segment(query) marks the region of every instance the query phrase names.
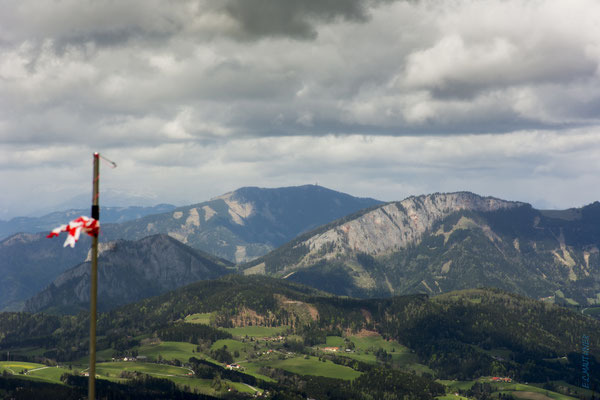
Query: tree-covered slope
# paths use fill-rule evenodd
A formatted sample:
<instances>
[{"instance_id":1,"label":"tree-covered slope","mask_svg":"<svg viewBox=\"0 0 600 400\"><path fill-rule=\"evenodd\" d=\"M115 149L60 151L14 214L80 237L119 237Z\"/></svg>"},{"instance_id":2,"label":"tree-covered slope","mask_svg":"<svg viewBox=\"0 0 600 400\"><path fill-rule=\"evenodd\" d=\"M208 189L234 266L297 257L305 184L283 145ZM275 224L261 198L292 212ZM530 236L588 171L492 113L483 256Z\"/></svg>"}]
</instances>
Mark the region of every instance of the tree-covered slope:
<instances>
[{"instance_id":1,"label":"tree-covered slope","mask_svg":"<svg viewBox=\"0 0 600 400\"><path fill-rule=\"evenodd\" d=\"M324 343L326 335L339 335L343 332L374 332L386 338L392 339L413 350L421 363L430 367L439 378L467 380L490 375L510 376L520 381L539 382L562 379L577 385L581 367L581 343L584 336L589 338L590 373L596 386L599 382L600 322L562 307L498 290L478 289L454 292L434 297L423 295L400 296L384 299L351 299L325 295L312 289L285 281L264 277L247 277L230 275L215 281L202 281L156 297L143 300L100 315L98 321L99 349L117 345L127 347L128 338L160 334L167 327L184 327L185 316L200 313L210 313L212 328L232 326L286 326L303 339L306 345ZM20 313L1 313L0 318L0 350L33 345L46 346L48 355L64 359L86 352L87 319L84 313L76 317L61 317Z\"/></svg>"},{"instance_id":2,"label":"tree-covered slope","mask_svg":"<svg viewBox=\"0 0 600 400\"><path fill-rule=\"evenodd\" d=\"M216 278L228 273L229 262L193 249L166 235L154 235L135 241L121 240L100 245L98 280L98 306L100 310L106 310L148 297L154 296L199 280ZM90 288L90 261L87 261L62 273L49 286L26 302L25 309L31 312L43 312L74 313L88 308Z\"/></svg>"}]
</instances>

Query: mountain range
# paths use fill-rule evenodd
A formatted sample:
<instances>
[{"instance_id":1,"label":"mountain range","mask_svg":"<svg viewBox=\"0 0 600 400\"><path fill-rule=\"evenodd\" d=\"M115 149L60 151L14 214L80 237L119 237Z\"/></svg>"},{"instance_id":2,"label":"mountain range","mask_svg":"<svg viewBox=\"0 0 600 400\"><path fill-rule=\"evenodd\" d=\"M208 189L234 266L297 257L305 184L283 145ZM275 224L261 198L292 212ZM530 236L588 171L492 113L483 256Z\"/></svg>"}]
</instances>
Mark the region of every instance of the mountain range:
<instances>
[{"instance_id":1,"label":"mountain range","mask_svg":"<svg viewBox=\"0 0 600 400\"><path fill-rule=\"evenodd\" d=\"M539 298L579 305L600 304L600 203L596 202L583 208L560 211L539 211L527 204L480 196L466 192L415 196L362 211L331 223L301 236L272 252L239 267L246 274L264 274L306 284L332 293L357 297L377 297L413 293L440 294L454 290L481 287L494 287Z\"/></svg>"},{"instance_id":2,"label":"mountain range","mask_svg":"<svg viewBox=\"0 0 600 400\"><path fill-rule=\"evenodd\" d=\"M135 241L151 235L166 234L195 249L235 262L247 261L262 255L291 240L297 235L361 209L383 203L373 199L355 197L315 185L270 189L251 187L242 188L206 202L178 208L117 224L104 222L104 210L101 216L102 226L100 242L107 243L122 239ZM46 233L19 233L0 241L0 306L0 310L18 310L23 308L24 301L46 287L63 272L85 260L90 244L89 238L83 235L74 249L63 249L61 239L47 240ZM64 220L53 222L52 227L65 223L72 217L70 213Z\"/></svg>"},{"instance_id":3,"label":"mountain range","mask_svg":"<svg viewBox=\"0 0 600 400\"><path fill-rule=\"evenodd\" d=\"M0 240L17 233L35 233L43 231L48 231L73 219L81 215L87 215L90 209L70 209L65 211L58 211L49 213L40 217L16 217L6 221L0 220ZM103 223L120 223L140 218L152 214L156 214L168 212L174 209L175 205L165 204L160 204L155 206L142 207L140 206L118 207L101 207L100 213Z\"/></svg>"}]
</instances>

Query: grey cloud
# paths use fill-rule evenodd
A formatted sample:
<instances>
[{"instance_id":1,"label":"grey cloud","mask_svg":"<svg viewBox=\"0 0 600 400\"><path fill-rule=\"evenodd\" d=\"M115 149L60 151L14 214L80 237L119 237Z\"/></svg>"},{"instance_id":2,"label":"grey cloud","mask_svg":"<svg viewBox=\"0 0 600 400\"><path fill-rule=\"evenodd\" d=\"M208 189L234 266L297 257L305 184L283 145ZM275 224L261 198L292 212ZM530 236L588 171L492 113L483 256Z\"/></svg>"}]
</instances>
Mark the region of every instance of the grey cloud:
<instances>
[{"instance_id":1,"label":"grey cloud","mask_svg":"<svg viewBox=\"0 0 600 400\"><path fill-rule=\"evenodd\" d=\"M352 21L365 21L368 16L368 8L371 2L364 0L306 0L290 1L268 0L229 0L224 7L227 13L240 23L243 34L253 37L272 36L287 36L305 39L311 39L317 36L316 23L331 21L337 18Z\"/></svg>"},{"instance_id":2,"label":"grey cloud","mask_svg":"<svg viewBox=\"0 0 600 400\"><path fill-rule=\"evenodd\" d=\"M600 7L596 0L531 2L527 0L385 2L376 0L328 1L207 0L181 1L144 0L123 2L67 0L52 2L27 0L5 3L0 21L0 146L7 154L0 163L0 180L28 187L52 181L53 173L70 182L76 175L64 172L77 164L78 155L99 149L124 160L114 178L118 189L136 185L137 190L158 185L156 191L191 201L205 199L200 192L185 198L189 180L208 185L215 195L245 184L273 186L317 181L352 193L394 199L419 192L462 189L526 200L528 183L560 204L568 204L566 196L535 185L536 179L559 186L564 179L586 199L597 193L582 189L594 180L584 171L587 164L595 171L600 149L595 141L573 151L568 143L583 137L577 127L599 135L600 83L600 27L595 19ZM547 131L557 146L541 146L541 152L519 154L515 149L536 147L526 137L548 141L540 131ZM476 151L491 140L498 150ZM149 175L137 183L141 165ZM20 203L3 193L0 202ZM479 134L482 141L466 138L465 134ZM497 193L491 184L497 179L501 184ZM517 143L503 148L503 141Z\"/></svg>"}]
</instances>

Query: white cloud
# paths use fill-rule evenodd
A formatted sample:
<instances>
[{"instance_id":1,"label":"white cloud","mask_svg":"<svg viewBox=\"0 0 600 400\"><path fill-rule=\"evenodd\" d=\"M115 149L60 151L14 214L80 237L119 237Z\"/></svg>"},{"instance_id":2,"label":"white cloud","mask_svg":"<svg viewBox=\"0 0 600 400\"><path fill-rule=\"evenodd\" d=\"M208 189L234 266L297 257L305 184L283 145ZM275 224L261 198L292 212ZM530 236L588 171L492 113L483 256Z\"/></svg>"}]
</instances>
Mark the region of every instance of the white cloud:
<instances>
[{"instance_id":1,"label":"white cloud","mask_svg":"<svg viewBox=\"0 0 600 400\"><path fill-rule=\"evenodd\" d=\"M580 204L596 197L593 171L597 170L600 97L600 5L597 1L527 0L380 1L270 2L263 0L114 2L65 0L51 3L28 0L3 4L0 25L0 170L1 185L13 185L16 190L0 195L0 207L8 215L30 209L27 186L54 197L80 186L72 181L90 174L70 170L97 149L122 160L113 180L115 190L152 191L169 201L198 201L242 185L279 186L317 181L356 194L395 199L418 192L465 189L561 206ZM263 7L278 18L266 20L256 10ZM571 187L567 195L554 188Z\"/></svg>"}]
</instances>

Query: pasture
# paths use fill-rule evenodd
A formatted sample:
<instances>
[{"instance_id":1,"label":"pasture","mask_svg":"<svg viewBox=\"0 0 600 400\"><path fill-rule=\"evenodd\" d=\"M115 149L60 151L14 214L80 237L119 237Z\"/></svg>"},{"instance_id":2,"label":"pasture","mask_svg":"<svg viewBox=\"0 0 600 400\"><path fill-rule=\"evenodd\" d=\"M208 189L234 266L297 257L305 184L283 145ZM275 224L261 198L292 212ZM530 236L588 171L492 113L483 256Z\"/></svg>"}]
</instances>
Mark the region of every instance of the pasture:
<instances>
[{"instance_id":1,"label":"pasture","mask_svg":"<svg viewBox=\"0 0 600 400\"><path fill-rule=\"evenodd\" d=\"M314 375L347 380L351 380L361 375L361 373L348 367L335 364L330 361L319 361L319 359L315 357L310 357L307 359L304 357L295 357L283 360L275 359L255 362L254 364L258 366L265 366L282 369L296 374L305 375Z\"/></svg>"}]
</instances>

